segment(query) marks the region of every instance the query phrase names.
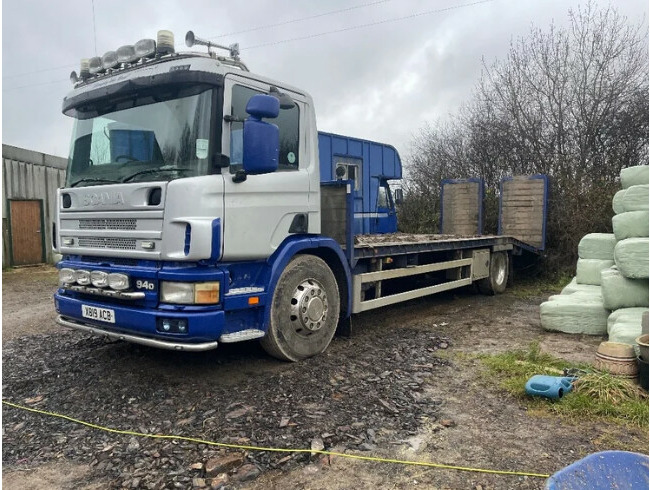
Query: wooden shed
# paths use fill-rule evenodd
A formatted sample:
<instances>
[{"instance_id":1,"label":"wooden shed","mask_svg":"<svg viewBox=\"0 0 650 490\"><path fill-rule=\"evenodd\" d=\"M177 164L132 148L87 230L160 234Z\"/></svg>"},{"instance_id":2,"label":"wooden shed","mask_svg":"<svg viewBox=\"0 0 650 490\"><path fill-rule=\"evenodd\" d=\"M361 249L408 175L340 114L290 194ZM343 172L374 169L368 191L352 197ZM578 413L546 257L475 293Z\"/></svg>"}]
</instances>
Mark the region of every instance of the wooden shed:
<instances>
[{"instance_id":1,"label":"wooden shed","mask_svg":"<svg viewBox=\"0 0 650 490\"><path fill-rule=\"evenodd\" d=\"M64 185L67 159L4 144L2 144L2 199L3 267L53 262L52 241L52 224L56 201L56 190Z\"/></svg>"}]
</instances>

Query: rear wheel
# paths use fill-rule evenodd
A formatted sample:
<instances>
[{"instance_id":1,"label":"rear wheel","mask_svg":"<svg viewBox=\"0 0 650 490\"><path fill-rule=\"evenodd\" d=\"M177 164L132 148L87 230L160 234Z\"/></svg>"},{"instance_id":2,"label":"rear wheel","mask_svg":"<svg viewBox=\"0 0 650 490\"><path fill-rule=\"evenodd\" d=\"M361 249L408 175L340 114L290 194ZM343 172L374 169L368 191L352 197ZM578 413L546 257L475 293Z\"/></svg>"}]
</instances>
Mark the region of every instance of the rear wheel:
<instances>
[{"instance_id":1,"label":"rear wheel","mask_svg":"<svg viewBox=\"0 0 650 490\"><path fill-rule=\"evenodd\" d=\"M298 255L293 258L282 273L275 288L272 301L269 327L266 335L261 341L262 347L271 355L281 360L296 361L317 355L325 350L333 338L339 318L340 306L338 285L333 273L323 260L311 255Z\"/></svg>"},{"instance_id":2,"label":"rear wheel","mask_svg":"<svg viewBox=\"0 0 650 490\"><path fill-rule=\"evenodd\" d=\"M484 294L491 295L503 293L507 286L509 271L509 258L507 252L495 252L491 254L489 277L479 280L477 284L480 292Z\"/></svg>"}]
</instances>

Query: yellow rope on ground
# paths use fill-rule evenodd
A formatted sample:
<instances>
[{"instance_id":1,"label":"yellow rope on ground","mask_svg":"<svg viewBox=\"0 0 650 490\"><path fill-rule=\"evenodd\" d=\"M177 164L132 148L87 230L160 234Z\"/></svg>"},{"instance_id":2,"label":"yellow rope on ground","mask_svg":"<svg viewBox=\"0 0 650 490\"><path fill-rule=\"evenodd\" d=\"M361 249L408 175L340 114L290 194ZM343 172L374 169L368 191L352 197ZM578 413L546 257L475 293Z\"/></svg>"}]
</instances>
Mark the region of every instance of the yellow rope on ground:
<instances>
[{"instance_id":1,"label":"yellow rope on ground","mask_svg":"<svg viewBox=\"0 0 650 490\"><path fill-rule=\"evenodd\" d=\"M121 430L98 425L57 413L28 407L2 400L2 404L15 408L31 412L63 419L81 425L111 433L158 439L166 439L179 440L225 448L259 451L321 454L359 460L386 463L391 463L405 465L430 467L462 471L505 475L524 476L542 478L547 478L551 475L517 471L495 470L449 465L430 462L411 461L343 453L321 450L262 447L256 446L222 443L184 436L171 435L149 434L126 430Z\"/></svg>"}]
</instances>

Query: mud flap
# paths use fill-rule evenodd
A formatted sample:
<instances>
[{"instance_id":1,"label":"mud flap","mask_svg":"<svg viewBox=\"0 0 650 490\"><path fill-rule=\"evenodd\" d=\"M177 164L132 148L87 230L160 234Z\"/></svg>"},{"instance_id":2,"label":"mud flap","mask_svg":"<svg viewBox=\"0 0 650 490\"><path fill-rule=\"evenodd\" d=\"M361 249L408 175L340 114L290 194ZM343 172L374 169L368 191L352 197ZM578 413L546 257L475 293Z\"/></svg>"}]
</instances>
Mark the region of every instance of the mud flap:
<instances>
[{"instance_id":1,"label":"mud flap","mask_svg":"<svg viewBox=\"0 0 650 490\"><path fill-rule=\"evenodd\" d=\"M335 335L346 338L350 338L352 335L352 324L351 315L346 318L340 318Z\"/></svg>"}]
</instances>

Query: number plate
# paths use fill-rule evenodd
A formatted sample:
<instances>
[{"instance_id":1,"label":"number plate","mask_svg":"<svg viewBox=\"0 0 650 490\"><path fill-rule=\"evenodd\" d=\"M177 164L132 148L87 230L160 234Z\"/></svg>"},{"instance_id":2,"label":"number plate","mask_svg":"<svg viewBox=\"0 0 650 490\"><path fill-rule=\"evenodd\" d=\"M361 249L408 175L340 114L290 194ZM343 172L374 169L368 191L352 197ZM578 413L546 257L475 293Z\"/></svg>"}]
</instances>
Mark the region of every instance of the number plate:
<instances>
[{"instance_id":1,"label":"number plate","mask_svg":"<svg viewBox=\"0 0 650 490\"><path fill-rule=\"evenodd\" d=\"M115 315L114 310L85 305L81 305L82 312L82 316L85 318L111 323L115 323Z\"/></svg>"}]
</instances>

